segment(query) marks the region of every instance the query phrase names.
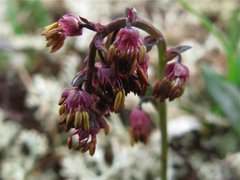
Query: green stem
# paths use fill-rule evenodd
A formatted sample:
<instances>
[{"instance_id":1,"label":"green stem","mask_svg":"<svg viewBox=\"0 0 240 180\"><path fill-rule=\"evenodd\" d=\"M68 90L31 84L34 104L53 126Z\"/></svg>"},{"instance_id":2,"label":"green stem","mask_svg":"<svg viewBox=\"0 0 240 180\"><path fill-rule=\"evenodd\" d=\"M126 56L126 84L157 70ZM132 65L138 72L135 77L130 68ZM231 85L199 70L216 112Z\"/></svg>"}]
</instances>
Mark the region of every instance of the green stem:
<instances>
[{"instance_id":1,"label":"green stem","mask_svg":"<svg viewBox=\"0 0 240 180\"><path fill-rule=\"evenodd\" d=\"M159 123L161 131L161 147L162 151L161 158L161 179L163 180L167 180L167 175L168 157L168 143L167 126L167 119L166 112L167 110L166 103L165 101L163 102L158 104L158 111L160 119Z\"/></svg>"},{"instance_id":2,"label":"green stem","mask_svg":"<svg viewBox=\"0 0 240 180\"><path fill-rule=\"evenodd\" d=\"M164 102L159 102L157 107L159 116L159 124L161 132L161 153L162 151L161 158L161 179L163 180L167 180L167 175L168 157L168 142L167 123L167 106L166 101L162 101ZM158 51L159 62L158 73L159 79L163 74L164 68L166 64L166 46L164 45L160 42L157 47Z\"/></svg>"}]
</instances>

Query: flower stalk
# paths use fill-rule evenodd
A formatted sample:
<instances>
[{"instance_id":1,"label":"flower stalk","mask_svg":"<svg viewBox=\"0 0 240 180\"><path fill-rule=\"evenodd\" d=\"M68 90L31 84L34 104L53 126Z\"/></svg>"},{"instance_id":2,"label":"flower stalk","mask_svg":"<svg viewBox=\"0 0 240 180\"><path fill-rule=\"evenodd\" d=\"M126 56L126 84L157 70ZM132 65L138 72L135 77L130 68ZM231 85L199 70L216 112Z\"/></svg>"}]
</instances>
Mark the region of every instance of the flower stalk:
<instances>
[{"instance_id":1,"label":"flower stalk","mask_svg":"<svg viewBox=\"0 0 240 180\"><path fill-rule=\"evenodd\" d=\"M167 180L168 143L167 124L167 108L166 99L170 101L181 96L184 92L185 84L189 76L189 72L187 67L181 64L181 53L190 48L187 46L180 46L167 51L166 42L161 32L150 23L138 17L137 12L135 8L127 8L127 17L119 18L106 25L91 22L82 17L77 17L71 14L64 15L59 21L45 28L42 34L46 37L47 43L47 47L51 47L51 53L59 50L63 45L66 38L74 36L81 36L83 32L83 28L90 30L96 33L89 46L89 52L84 61L84 67L74 78L71 84L73 87L64 91L59 102L59 112L60 118L59 122L70 135L67 141L68 147L70 149L74 148L83 152L89 151L90 156L94 155L97 141L97 135L100 129L104 130L105 134L108 134L109 128L106 119L111 112L118 113L124 109L125 101L125 97L131 92L141 97L141 101L136 108L132 110L130 117L130 125L129 130L132 145L138 142L142 142L146 144L150 133L150 118L142 108L142 103L151 101L158 111L159 117L159 124L161 132L161 176L162 180ZM149 57L148 52L156 45L157 47L159 60L158 61L158 81L153 88L150 96L146 96L147 88L151 85L148 76ZM144 38L139 33L138 28L146 32L150 35ZM179 57L177 62L167 63L175 57ZM78 136L78 142L74 143L72 140L73 136Z\"/></svg>"}]
</instances>

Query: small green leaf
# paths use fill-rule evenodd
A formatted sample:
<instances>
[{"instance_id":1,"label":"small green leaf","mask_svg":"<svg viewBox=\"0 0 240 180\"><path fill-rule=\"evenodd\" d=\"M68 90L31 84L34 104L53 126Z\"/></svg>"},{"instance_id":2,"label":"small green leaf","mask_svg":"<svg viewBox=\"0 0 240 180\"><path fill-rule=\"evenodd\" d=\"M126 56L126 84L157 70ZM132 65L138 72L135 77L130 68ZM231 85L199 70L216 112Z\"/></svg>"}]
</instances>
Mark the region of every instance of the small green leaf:
<instances>
[{"instance_id":1,"label":"small green leaf","mask_svg":"<svg viewBox=\"0 0 240 180\"><path fill-rule=\"evenodd\" d=\"M192 48L191 46L183 45L179 46L175 48L173 48L167 51L167 55L166 60L169 61L176 57L177 57L177 55L182 53Z\"/></svg>"},{"instance_id":2,"label":"small green leaf","mask_svg":"<svg viewBox=\"0 0 240 180\"><path fill-rule=\"evenodd\" d=\"M175 49L179 52L182 53L192 48L191 46L183 45L179 46Z\"/></svg>"}]
</instances>

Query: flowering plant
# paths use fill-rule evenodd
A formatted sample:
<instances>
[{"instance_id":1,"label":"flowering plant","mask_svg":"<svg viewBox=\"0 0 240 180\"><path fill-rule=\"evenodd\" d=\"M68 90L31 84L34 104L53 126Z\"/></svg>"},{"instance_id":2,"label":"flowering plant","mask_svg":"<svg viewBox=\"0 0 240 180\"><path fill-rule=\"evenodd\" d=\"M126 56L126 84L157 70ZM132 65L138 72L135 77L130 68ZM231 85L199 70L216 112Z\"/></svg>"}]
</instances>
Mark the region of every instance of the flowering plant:
<instances>
[{"instance_id":1,"label":"flowering plant","mask_svg":"<svg viewBox=\"0 0 240 180\"><path fill-rule=\"evenodd\" d=\"M120 18L113 21L106 25L91 22L82 17L77 17L71 14L64 15L59 21L48 26L44 29L42 34L46 37L47 43L47 47L51 47L51 52L55 52L63 46L65 39L71 36L81 36L83 28L88 29L96 33L89 46L89 52L84 62L85 66L72 80L72 88L65 90L62 94L59 103L60 125L63 126L66 132L71 131L67 144L69 149L73 148L73 145L82 152L89 151L90 155L94 155L97 139L97 134L101 128L107 135L109 131L109 126L105 118L112 112L118 113L124 108L125 98L130 92L142 97L138 107L132 110L130 117L130 126L129 130L131 137L131 143L141 142L146 143L150 132L150 118L141 108L142 103L146 101L153 101L159 112L162 137L162 178L166 179L167 156L166 99L172 100L179 97L183 94L185 84L189 76L188 68L181 63L181 53L189 49L189 46L181 46L168 50L162 33L149 23L138 17L137 12L135 8L128 8L126 12L126 17ZM148 77L149 58L148 53L156 44L159 54L159 80L154 87L152 91L152 96L145 97L147 90L152 89ZM149 35L143 39L138 30L139 29L146 31ZM78 142L74 145L72 138L74 136L78 136ZM177 56L178 58L177 62L168 62Z\"/></svg>"}]
</instances>

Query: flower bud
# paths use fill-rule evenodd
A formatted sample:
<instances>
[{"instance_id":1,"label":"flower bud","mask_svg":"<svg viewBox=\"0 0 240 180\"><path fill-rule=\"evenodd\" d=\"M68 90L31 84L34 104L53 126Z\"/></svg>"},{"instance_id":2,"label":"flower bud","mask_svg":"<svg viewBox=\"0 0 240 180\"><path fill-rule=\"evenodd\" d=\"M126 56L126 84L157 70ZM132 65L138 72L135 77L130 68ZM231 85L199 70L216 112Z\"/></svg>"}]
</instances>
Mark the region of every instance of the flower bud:
<instances>
[{"instance_id":1,"label":"flower bud","mask_svg":"<svg viewBox=\"0 0 240 180\"><path fill-rule=\"evenodd\" d=\"M150 119L148 115L145 112L138 108L134 108L136 109L133 109L130 115L130 126L129 131L131 138L131 143L132 145L137 142L140 141L144 143L147 143L147 140L150 133Z\"/></svg>"},{"instance_id":2,"label":"flower bud","mask_svg":"<svg viewBox=\"0 0 240 180\"><path fill-rule=\"evenodd\" d=\"M174 99L179 97L183 94L185 85L186 82L189 77L189 72L188 68L179 62L175 62L167 64L164 70L164 75L161 79L155 86L152 93L153 97L158 98L160 98L160 101L163 101L168 98L171 102Z\"/></svg>"},{"instance_id":3,"label":"flower bud","mask_svg":"<svg viewBox=\"0 0 240 180\"><path fill-rule=\"evenodd\" d=\"M189 77L189 72L188 68L179 62L175 62L167 64L164 70L164 75L171 81L175 81L173 80L179 79L180 82L178 83L184 84Z\"/></svg>"},{"instance_id":4,"label":"flower bud","mask_svg":"<svg viewBox=\"0 0 240 180\"><path fill-rule=\"evenodd\" d=\"M79 18L74 16L75 15L69 14L67 14L63 16L62 17L59 21L59 23L63 32L66 37L69 36L78 36L82 35L82 31L81 22Z\"/></svg>"}]
</instances>

